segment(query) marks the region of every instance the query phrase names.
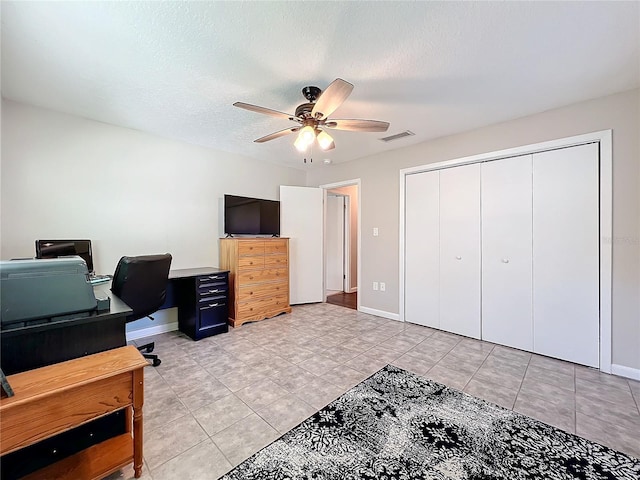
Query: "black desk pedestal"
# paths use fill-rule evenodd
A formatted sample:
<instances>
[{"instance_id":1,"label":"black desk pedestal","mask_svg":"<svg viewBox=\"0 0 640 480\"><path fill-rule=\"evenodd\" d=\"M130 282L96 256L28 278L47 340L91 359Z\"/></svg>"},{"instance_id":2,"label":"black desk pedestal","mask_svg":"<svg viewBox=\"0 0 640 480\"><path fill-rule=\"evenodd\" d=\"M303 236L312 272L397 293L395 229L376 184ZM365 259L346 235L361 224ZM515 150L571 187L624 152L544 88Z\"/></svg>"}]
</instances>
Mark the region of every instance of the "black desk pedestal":
<instances>
[{"instance_id":1,"label":"black desk pedestal","mask_svg":"<svg viewBox=\"0 0 640 480\"><path fill-rule=\"evenodd\" d=\"M228 331L228 271L212 267L202 268L175 270L170 271L167 299L162 308L178 307L178 314L179 330L196 340Z\"/></svg>"}]
</instances>

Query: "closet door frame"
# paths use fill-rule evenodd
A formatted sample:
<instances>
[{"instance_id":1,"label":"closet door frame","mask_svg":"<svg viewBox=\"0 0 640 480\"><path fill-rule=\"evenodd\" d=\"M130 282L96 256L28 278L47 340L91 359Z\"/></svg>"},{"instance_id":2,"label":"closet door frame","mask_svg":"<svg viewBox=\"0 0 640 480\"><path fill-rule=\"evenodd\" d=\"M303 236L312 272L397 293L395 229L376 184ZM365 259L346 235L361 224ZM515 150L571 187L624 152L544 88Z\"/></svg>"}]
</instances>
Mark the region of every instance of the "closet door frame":
<instances>
[{"instance_id":1,"label":"closet door frame","mask_svg":"<svg viewBox=\"0 0 640 480\"><path fill-rule=\"evenodd\" d=\"M502 150L413 167L400 170L399 255L399 319L405 322L405 243L406 177L413 174L455 166L484 162L529 154L533 154L555 149L580 145L594 142L599 144L600 164L599 202L600 216L599 222L600 236L599 240L600 266L599 298L600 302L600 331L599 354L600 372L612 373L611 301L612 293L612 242L605 240L612 238L612 129L595 132Z\"/></svg>"}]
</instances>

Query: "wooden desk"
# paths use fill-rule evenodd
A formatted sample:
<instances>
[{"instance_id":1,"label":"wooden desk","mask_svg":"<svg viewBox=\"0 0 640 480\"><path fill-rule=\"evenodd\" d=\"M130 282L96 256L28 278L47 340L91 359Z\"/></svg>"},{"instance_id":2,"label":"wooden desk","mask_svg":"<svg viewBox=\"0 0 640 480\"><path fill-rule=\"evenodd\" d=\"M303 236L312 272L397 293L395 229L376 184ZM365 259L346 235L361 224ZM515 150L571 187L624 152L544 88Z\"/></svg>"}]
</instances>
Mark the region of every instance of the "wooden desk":
<instances>
[{"instance_id":1,"label":"wooden desk","mask_svg":"<svg viewBox=\"0 0 640 480\"><path fill-rule=\"evenodd\" d=\"M141 475L142 463L142 434L143 368L148 363L134 346L126 346L13 375L7 376L16 396L0 399L0 455L5 455L122 409L127 411L127 432L99 443L24 477L31 480L40 479L99 479L126 466L133 461L136 479Z\"/></svg>"}]
</instances>

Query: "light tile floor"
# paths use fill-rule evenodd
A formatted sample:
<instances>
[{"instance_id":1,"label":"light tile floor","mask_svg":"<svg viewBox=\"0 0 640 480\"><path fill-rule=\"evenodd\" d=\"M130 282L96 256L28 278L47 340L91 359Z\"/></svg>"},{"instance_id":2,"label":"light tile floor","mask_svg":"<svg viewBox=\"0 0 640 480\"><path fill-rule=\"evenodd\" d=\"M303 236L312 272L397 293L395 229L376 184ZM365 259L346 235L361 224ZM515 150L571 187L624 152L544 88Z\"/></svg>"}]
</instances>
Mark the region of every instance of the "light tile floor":
<instances>
[{"instance_id":1,"label":"light tile floor","mask_svg":"<svg viewBox=\"0 0 640 480\"><path fill-rule=\"evenodd\" d=\"M216 479L359 382L389 363L629 454L640 457L640 383L569 363L420 326L393 321L328 304L296 306L291 314L244 325L227 333L195 342L178 331L153 337L162 365L145 369L144 439L144 479ZM107 478L133 478L132 467Z\"/></svg>"}]
</instances>

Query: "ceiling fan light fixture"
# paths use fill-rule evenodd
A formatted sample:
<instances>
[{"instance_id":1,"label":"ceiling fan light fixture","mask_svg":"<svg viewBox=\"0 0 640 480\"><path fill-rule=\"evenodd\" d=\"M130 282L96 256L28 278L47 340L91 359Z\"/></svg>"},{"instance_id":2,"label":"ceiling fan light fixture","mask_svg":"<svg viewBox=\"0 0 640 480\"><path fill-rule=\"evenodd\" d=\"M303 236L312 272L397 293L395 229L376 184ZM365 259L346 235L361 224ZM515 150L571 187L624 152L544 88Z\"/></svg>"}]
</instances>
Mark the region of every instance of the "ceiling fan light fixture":
<instances>
[{"instance_id":1,"label":"ceiling fan light fixture","mask_svg":"<svg viewBox=\"0 0 640 480\"><path fill-rule=\"evenodd\" d=\"M326 150L329 149L334 142L333 138L327 133L324 131L320 131L317 136L317 140L319 145L322 150Z\"/></svg>"},{"instance_id":2,"label":"ceiling fan light fixture","mask_svg":"<svg viewBox=\"0 0 640 480\"><path fill-rule=\"evenodd\" d=\"M299 134L298 135L294 143L295 148L300 152L305 152L308 146L308 145L304 140L303 136Z\"/></svg>"},{"instance_id":3,"label":"ceiling fan light fixture","mask_svg":"<svg viewBox=\"0 0 640 480\"><path fill-rule=\"evenodd\" d=\"M312 144L315 139L315 133L314 129L311 125L307 125L300 130L298 137L302 139L307 145L307 146Z\"/></svg>"},{"instance_id":4,"label":"ceiling fan light fixture","mask_svg":"<svg viewBox=\"0 0 640 480\"><path fill-rule=\"evenodd\" d=\"M376 120L354 119L328 119L332 114L349 96L354 88L353 84L337 77L323 92L319 87L311 86L304 87L302 92L307 102L297 106L294 115L263 107L242 102L234 102L234 106L257 113L296 122L297 126L284 129L256 139L255 143L262 143L276 139L292 133L297 133L294 145L299 152L306 152L317 141L319 149L326 151L335 149L335 141L324 129L331 129L361 132L384 132L388 130L389 123Z\"/></svg>"}]
</instances>

